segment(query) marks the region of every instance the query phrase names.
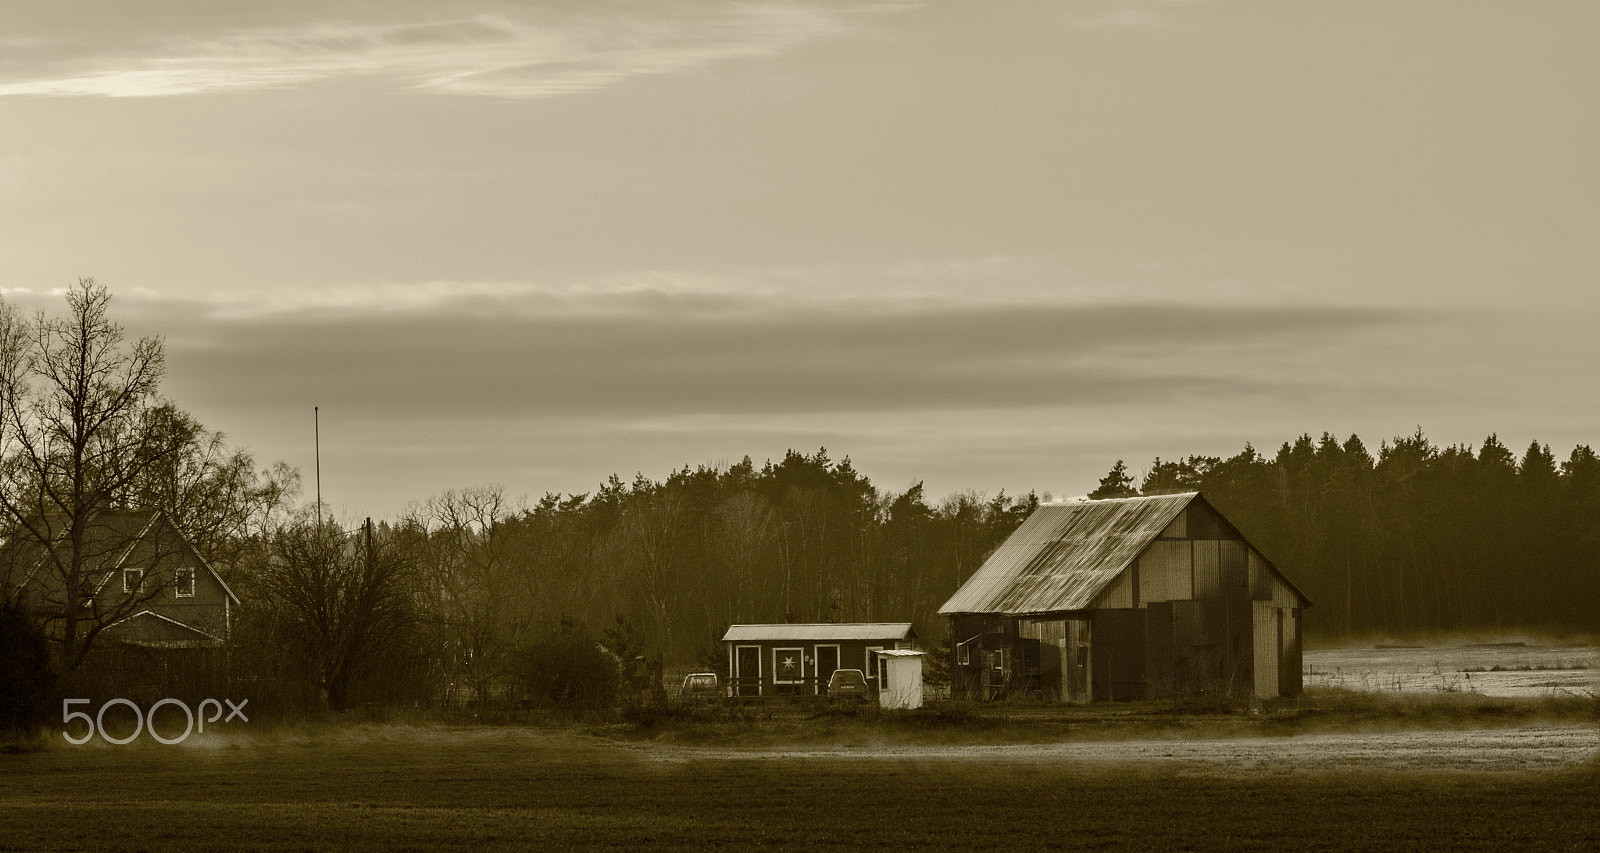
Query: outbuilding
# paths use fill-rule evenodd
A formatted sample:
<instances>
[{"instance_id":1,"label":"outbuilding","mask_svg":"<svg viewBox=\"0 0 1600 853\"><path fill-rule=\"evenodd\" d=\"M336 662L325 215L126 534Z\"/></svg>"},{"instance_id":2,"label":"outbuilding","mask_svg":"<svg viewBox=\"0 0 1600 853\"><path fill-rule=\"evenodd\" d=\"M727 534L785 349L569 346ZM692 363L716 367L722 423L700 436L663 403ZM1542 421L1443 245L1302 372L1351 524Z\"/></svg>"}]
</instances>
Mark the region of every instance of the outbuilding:
<instances>
[{"instance_id":1,"label":"outbuilding","mask_svg":"<svg viewBox=\"0 0 1600 853\"><path fill-rule=\"evenodd\" d=\"M884 650L875 653L881 662L883 687L879 694L879 705L886 709L915 709L923 706L923 659L925 652L914 650Z\"/></svg>"},{"instance_id":2,"label":"outbuilding","mask_svg":"<svg viewBox=\"0 0 1600 853\"><path fill-rule=\"evenodd\" d=\"M821 695L835 669L860 669L874 690L884 685L882 667L877 651L916 648L916 636L911 623L746 624L730 626L721 640L727 648L729 680L732 695L745 697Z\"/></svg>"},{"instance_id":3,"label":"outbuilding","mask_svg":"<svg viewBox=\"0 0 1600 853\"><path fill-rule=\"evenodd\" d=\"M980 700L1029 694L1064 701L1146 698L1206 692L1263 698L1301 694L1301 649L1306 596L1198 492L1041 505L939 610L950 621L955 689Z\"/></svg>"}]
</instances>

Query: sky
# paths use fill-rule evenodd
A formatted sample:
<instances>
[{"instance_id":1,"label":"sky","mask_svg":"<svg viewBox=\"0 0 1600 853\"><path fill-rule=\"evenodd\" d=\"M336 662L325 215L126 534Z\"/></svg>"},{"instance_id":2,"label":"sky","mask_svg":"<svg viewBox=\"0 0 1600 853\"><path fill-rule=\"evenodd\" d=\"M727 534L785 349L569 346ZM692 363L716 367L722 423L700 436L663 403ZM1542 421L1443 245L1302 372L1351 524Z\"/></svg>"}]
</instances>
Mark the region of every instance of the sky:
<instances>
[{"instance_id":1,"label":"sky","mask_svg":"<svg viewBox=\"0 0 1600 853\"><path fill-rule=\"evenodd\" d=\"M1327 3L1284 0L1082 0L1078 2L577 2L10 0L0 7L0 296L28 310L61 311L61 288L85 276L111 287L114 317L134 336L164 336L168 370L163 393L259 460L298 466L311 493L318 433L323 499L346 516L393 517L442 491L497 484L513 497L590 492L612 474L663 479L676 469L828 449L889 491L1085 494L1118 458L1139 474L1157 457L1236 454L1248 443L1267 454L1300 433L1358 434L1370 447L1420 428L1438 445L1547 442L1559 458L1600 438L1600 157L1599 3L1475 0Z\"/></svg>"}]
</instances>

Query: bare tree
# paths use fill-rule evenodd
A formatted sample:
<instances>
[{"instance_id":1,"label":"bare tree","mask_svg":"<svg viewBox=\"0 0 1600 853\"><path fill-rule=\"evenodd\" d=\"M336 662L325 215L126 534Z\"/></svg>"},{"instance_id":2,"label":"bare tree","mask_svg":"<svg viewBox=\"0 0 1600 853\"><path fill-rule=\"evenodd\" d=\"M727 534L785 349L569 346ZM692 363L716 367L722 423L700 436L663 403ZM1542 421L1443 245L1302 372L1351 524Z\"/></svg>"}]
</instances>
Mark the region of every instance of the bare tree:
<instances>
[{"instance_id":1,"label":"bare tree","mask_svg":"<svg viewBox=\"0 0 1600 853\"><path fill-rule=\"evenodd\" d=\"M163 575L149 572L146 580L127 589L107 581L116 564L119 531L108 529L99 516L148 472L169 464L182 451L188 435L181 412L156 396L165 371L163 344L157 337L128 342L108 315L109 291L92 279L82 279L66 293L67 317L23 319L10 305L0 309L0 514L9 529L13 582L24 561L38 599L49 611L63 666L69 671L79 667L103 629L130 615L165 588Z\"/></svg>"},{"instance_id":2,"label":"bare tree","mask_svg":"<svg viewBox=\"0 0 1600 853\"><path fill-rule=\"evenodd\" d=\"M260 472L251 453L243 449L229 448L222 433L209 430L187 415L180 412L171 425L177 433L171 438L181 449L158 465L148 466L130 486L125 497L130 505L163 510L206 561L225 573L239 558L247 543L265 538L278 524L287 520L290 500L299 493L299 472L281 461Z\"/></svg>"},{"instance_id":3,"label":"bare tree","mask_svg":"<svg viewBox=\"0 0 1600 853\"><path fill-rule=\"evenodd\" d=\"M287 651L317 688L324 707L337 711L346 709L353 688L364 678L376 675L386 657L402 643L415 622L412 598L415 571L411 556L382 537L375 537L370 519L358 534L352 535L325 524L322 529L304 522L282 527L272 536L264 565L256 568L255 581L266 595L263 606L272 610Z\"/></svg>"},{"instance_id":4,"label":"bare tree","mask_svg":"<svg viewBox=\"0 0 1600 853\"><path fill-rule=\"evenodd\" d=\"M406 527L421 533L413 547L425 556L421 570L427 605L435 617L445 646L444 667L453 684L461 680L470 686L481 704L490 698L495 684L509 673L512 650L519 644L528 624L530 607L523 594L526 588L511 552L514 545L510 522L516 508L497 484L442 493L410 511Z\"/></svg>"}]
</instances>

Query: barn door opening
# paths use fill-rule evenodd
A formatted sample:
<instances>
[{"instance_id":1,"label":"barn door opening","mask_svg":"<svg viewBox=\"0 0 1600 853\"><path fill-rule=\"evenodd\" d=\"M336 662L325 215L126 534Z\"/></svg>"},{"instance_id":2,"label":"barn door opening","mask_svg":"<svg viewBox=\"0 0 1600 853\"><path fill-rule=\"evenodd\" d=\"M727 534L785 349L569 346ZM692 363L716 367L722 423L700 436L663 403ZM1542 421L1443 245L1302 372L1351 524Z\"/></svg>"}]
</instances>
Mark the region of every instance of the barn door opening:
<instances>
[{"instance_id":1,"label":"barn door opening","mask_svg":"<svg viewBox=\"0 0 1600 853\"><path fill-rule=\"evenodd\" d=\"M1067 702L1084 703L1091 701L1091 687L1090 660L1091 656L1090 633L1090 622L1086 619L1070 619L1065 621L1065 643L1062 673L1062 693Z\"/></svg>"}]
</instances>

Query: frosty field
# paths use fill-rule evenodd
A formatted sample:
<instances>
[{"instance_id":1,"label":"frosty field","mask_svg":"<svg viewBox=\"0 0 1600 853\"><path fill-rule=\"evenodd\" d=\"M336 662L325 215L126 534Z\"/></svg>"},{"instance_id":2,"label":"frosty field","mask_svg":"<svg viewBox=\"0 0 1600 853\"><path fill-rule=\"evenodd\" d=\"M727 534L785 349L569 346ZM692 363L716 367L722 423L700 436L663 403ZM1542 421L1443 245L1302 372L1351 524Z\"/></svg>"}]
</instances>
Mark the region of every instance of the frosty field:
<instances>
[{"instance_id":1,"label":"frosty field","mask_svg":"<svg viewBox=\"0 0 1600 853\"><path fill-rule=\"evenodd\" d=\"M1423 646L1393 644L1306 651L1304 657L1305 687L1337 687L1367 691L1436 692L1467 692L1499 697L1590 696L1600 695L1600 647L1589 645L1544 645L1520 642Z\"/></svg>"}]
</instances>

